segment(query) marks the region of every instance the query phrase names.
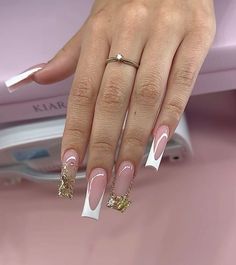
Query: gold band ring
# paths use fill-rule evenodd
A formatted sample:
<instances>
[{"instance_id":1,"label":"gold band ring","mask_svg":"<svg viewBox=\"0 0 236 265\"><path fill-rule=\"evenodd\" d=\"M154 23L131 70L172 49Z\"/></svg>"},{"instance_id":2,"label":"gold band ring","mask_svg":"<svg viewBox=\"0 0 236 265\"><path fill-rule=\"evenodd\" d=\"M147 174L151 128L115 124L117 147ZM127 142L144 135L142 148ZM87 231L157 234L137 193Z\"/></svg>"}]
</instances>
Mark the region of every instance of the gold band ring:
<instances>
[{"instance_id":1,"label":"gold band ring","mask_svg":"<svg viewBox=\"0 0 236 265\"><path fill-rule=\"evenodd\" d=\"M131 60L125 58L122 54L118 53L115 57L111 57L106 60L106 63L115 62L119 62L124 63L126 64L134 67L137 68L139 67L139 64Z\"/></svg>"}]
</instances>

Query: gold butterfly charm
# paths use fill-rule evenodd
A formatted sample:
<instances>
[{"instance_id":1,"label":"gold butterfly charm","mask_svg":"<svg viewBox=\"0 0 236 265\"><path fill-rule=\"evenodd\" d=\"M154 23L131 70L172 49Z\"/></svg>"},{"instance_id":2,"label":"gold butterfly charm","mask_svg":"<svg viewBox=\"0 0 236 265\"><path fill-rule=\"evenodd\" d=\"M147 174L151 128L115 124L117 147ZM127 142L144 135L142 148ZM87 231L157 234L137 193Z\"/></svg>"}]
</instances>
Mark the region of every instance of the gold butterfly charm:
<instances>
[{"instance_id":1,"label":"gold butterfly charm","mask_svg":"<svg viewBox=\"0 0 236 265\"><path fill-rule=\"evenodd\" d=\"M110 197L107 203L107 207L118 210L119 211L123 213L130 205L131 203L131 201L129 201L127 195L119 196L118 196L113 193L110 196Z\"/></svg>"}]
</instances>

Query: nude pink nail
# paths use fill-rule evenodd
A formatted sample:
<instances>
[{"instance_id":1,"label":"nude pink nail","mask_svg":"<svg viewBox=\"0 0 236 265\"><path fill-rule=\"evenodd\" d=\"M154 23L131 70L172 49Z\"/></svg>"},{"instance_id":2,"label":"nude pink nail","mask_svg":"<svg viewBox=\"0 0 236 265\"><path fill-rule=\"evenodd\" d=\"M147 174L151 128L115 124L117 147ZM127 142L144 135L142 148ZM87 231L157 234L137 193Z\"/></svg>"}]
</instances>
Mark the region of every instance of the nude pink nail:
<instances>
[{"instance_id":1,"label":"nude pink nail","mask_svg":"<svg viewBox=\"0 0 236 265\"><path fill-rule=\"evenodd\" d=\"M120 165L118 170L115 183L114 192L117 195L125 195L127 192L130 186L130 184L134 177L134 168L133 164L129 161L123 161Z\"/></svg>"},{"instance_id":2,"label":"nude pink nail","mask_svg":"<svg viewBox=\"0 0 236 265\"><path fill-rule=\"evenodd\" d=\"M152 145L150 149L150 150L147 161L145 165L146 166L152 166L156 168L157 171L160 165L161 159L163 155L165 147L167 143L169 135L169 129L167 126L163 125L160 127L156 129L158 130L154 130L154 137Z\"/></svg>"},{"instance_id":3,"label":"nude pink nail","mask_svg":"<svg viewBox=\"0 0 236 265\"><path fill-rule=\"evenodd\" d=\"M129 206L132 203L129 199L129 193L130 193L133 182L134 176L134 168L133 164L129 161L123 161L119 166L117 174L115 178L115 183L113 183L108 201L107 202L107 207L118 210L119 211L123 213Z\"/></svg>"},{"instance_id":4,"label":"nude pink nail","mask_svg":"<svg viewBox=\"0 0 236 265\"><path fill-rule=\"evenodd\" d=\"M87 186L87 190L86 195L82 216L87 217L93 218L94 219L98 219L99 217L102 201L106 187L107 183L107 175L105 170L101 168L96 168L92 170L90 174L89 179Z\"/></svg>"},{"instance_id":5,"label":"nude pink nail","mask_svg":"<svg viewBox=\"0 0 236 265\"><path fill-rule=\"evenodd\" d=\"M154 151L154 156L155 160L159 160L158 159L161 155L164 150L165 147L167 143L169 132L169 130L167 126L163 125L156 131L154 138L154 144L153 149L154 147L153 153Z\"/></svg>"}]
</instances>

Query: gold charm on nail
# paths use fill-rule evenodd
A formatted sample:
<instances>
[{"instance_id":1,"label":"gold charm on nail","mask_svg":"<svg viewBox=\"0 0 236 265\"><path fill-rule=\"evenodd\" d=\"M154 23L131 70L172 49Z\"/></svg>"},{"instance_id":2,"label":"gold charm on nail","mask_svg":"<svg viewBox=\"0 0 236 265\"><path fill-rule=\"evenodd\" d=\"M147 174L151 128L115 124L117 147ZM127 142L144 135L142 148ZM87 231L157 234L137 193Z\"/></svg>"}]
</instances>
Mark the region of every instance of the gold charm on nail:
<instances>
[{"instance_id":1,"label":"gold charm on nail","mask_svg":"<svg viewBox=\"0 0 236 265\"><path fill-rule=\"evenodd\" d=\"M70 198L70 200L73 196L73 186L75 183L75 177L69 172L68 167L65 163L62 167L61 177L61 181L59 186L58 195L61 197Z\"/></svg>"},{"instance_id":2,"label":"gold charm on nail","mask_svg":"<svg viewBox=\"0 0 236 265\"><path fill-rule=\"evenodd\" d=\"M130 205L131 203L132 202L128 200L128 196L126 195L118 196L114 194L111 194L109 199L107 203L107 207L118 210L119 211L123 213Z\"/></svg>"}]
</instances>

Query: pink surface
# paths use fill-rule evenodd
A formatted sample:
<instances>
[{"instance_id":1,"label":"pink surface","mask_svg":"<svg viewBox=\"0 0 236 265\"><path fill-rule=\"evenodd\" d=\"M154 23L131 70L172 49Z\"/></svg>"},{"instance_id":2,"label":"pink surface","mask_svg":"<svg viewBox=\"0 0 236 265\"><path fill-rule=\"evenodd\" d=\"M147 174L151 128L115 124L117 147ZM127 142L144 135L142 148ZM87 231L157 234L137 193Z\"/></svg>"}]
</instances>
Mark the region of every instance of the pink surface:
<instances>
[{"instance_id":1,"label":"pink surface","mask_svg":"<svg viewBox=\"0 0 236 265\"><path fill-rule=\"evenodd\" d=\"M133 204L126 213L121 214L104 206L101 211L101 216L98 222L80 217L87 183L82 183L77 191L78 195L71 201L56 198L56 185L27 183L26 181L18 186L0 187L0 264L9 265L50 265L54 264L61 265L95 264L112 265L128 264L135 265L229 265L236 264L236 254L235 250L236 240L236 136L236 91L207 96L196 96L190 100L187 113L195 156L193 160L174 163L163 162L157 176L150 170L142 170L136 179L132 195Z\"/></svg>"}]
</instances>

